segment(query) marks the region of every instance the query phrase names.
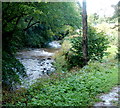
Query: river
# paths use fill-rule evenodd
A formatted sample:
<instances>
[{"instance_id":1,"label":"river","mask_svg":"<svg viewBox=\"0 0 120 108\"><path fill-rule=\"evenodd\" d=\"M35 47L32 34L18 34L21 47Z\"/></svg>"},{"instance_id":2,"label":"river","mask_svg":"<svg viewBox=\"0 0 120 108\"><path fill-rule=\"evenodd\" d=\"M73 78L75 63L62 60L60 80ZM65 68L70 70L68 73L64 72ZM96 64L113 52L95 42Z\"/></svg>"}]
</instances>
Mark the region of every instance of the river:
<instances>
[{"instance_id":1,"label":"river","mask_svg":"<svg viewBox=\"0 0 120 108\"><path fill-rule=\"evenodd\" d=\"M49 48L29 48L22 50L18 52L17 51L16 57L24 66L28 77L24 79L22 79L22 87L25 87L32 84L36 81L36 79L40 78L45 75L48 76L52 73L55 72L55 69L53 65L54 59L52 57L61 47L61 46L58 41L54 41L52 42L51 42L47 45L49 45Z\"/></svg>"}]
</instances>

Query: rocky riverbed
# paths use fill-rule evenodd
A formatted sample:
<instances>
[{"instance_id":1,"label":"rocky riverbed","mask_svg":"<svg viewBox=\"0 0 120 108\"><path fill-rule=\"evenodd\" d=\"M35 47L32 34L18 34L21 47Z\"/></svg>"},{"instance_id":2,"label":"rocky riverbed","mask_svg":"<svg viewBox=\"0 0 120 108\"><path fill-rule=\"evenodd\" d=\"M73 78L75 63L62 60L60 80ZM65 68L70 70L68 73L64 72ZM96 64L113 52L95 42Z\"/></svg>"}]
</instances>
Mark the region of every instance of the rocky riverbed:
<instances>
[{"instance_id":1,"label":"rocky riverbed","mask_svg":"<svg viewBox=\"0 0 120 108\"><path fill-rule=\"evenodd\" d=\"M23 83L22 85L28 86L28 85L33 83L36 79L40 78L44 75L48 75L48 76L55 71L55 69L53 65L54 59L52 59L52 56L59 50L61 46L57 41L54 41L48 44L49 46L49 48L29 48L22 50L18 52L17 51L16 57L24 66L28 77L25 79L23 79L22 83Z\"/></svg>"}]
</instances>

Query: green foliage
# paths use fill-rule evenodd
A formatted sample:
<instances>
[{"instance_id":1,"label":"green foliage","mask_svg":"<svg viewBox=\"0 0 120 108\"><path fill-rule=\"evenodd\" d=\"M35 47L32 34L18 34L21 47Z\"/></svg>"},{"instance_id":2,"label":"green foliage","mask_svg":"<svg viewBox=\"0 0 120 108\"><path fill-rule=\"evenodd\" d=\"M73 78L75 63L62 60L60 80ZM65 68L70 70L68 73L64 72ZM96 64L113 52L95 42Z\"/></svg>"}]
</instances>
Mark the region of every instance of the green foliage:
<instances>
[{"instance_id":1,"label":"green foliage","mask_svg":"<svg viewBox=\"0 0 120 108\"><path fill-rule=\"evenodd\" d=\"M104 22L100 22L102 23L96 25L95 27L97 28L97 31L101 32L101 31L105 33L106 33L111 45L118 45L118 34L117 33L118 29L116 26L116 29L114 23L107 23L103 21Z\"/></svg>"},{"instance_id":2,"label":"green foliage","mask_svg":"<svg viewBox=\"0 0 120 108\"><path fill-rule=\"evenodd\" d=\"M15 58L15 54L18 49L23 48L24 44L24 38L23 40L24 33L22 31L18 30L16 30L18 31L14 33L11 39L11 40L9 40L10 38L5 39L7 40L3 40L2 56L2 77L3 89L11 90L17 85L15 84L20 84L21 82L21 78L26 77L26 73L24 68L22 64L21 65L20 61ZM18 35L20 36L22 37L18 37ZM10 41L13 40L15 41Z\"/></svg>"},{"instance_id":3,"label":"green foliage","mask_svg":"<svg viewBox=\"0 0 120 108\"><path fill-rule=\"evenodd\" d=\"M53 36L55 35L59 37L61 38L60 39L64 38L69 32L68 30L64 30L66 25L66 29L67 27L68 26L74 29L76 29L80 28L81 24L81 20L80 9L77 5L76 3L70 3L72 2L65 3L67 2L51 3L46 3L42 2L34 3L36 2L30 3L24 2L18 3L12 2L14 3L4 2L2 7L3 13L3 43L8 43L8 39L10 43L12 40L14 44L14 41L13 36L16 32L18 33L17 37L20 39L21 39L25 38L24 41L17 45L17 46L21 48L21 43L22 43L24 47L39 47L44 45L48 40L51 41L51 39L55 39L51 37ZM28 36L20 36L24 33L24 34ZM5 45L6 49L10 47L6 45ZM51 32L52 32L53 35L51 36ZM50 32L47 31L52 31Z\"/></svg>"},{"instance_id":4,"label":"green foliage","mask_svg":"<svg viewBox=\"0 0 120 108\"><path fill-rule=\"evenodd\" d=\"M98 32L93 28L89 28L88 31L88 53L89 59L94 59L98 60L104 58L102 57L109 53L105 52L109 46L109 44L108 46L109 42L107 36L107 34L106 36L104 32Z\"/></svg>"},{"instance_id":5,"label":"green foliage","mask_svg":"<svg viewBox=\"0 0 120 108\"><path fill-rule=\"evenodd\" d=\"M33 106L31 105L37 106L35 105L46 106L91 106L96 101L98 101L99 100L95 97L101 93L109 92L107 91L114 86L116 84L118 84L118 76L117 63L108 61L107 63L107 60L105 64L105 62L101 63L97 62L89 62L89 64L79 71L71 73L68 73L65 78L65 74L64 72L60 78L59 76L59 80L54 78L54 81L51 76L51 78L43 79L39 81L39 80L27 90L27 92L22 92L21 97L23 93L26 95L24 96L23 96L22 100L20 99L13 101L14 105L22 105L24 106L26 101L28 106ZM8 104L9 104L11 105L12 104L8 102Z\"/></svg>"},{"instance_id":6,"label":"green foliage","mask_svg":"<svg viewBox=\"0 0 120 108\"><path fill-rule=\"evenodd\" d=\"M88 15L88 23L94 26L95 25L99 23L101 23L101 19L97 13L93 13L95 14Z\"/></svg>"},{"instance_id":7,"label":"green foliage","mask_svg":"<svg viewBox=\"0 0 120 108\"><path fill-rule=\"evenodd\" d=\"M26 76L25 70L23 66L19 61L20 60L17 60L14 56L7 53L8 52L3 51L2 54L3 52L2 61L2 66L3 64L2 71L3 75L2 73L3 77L2 75L3 83L3 88L6 89L12 89L13 85L14 87L16 83L18 84L19 83L20 85L21 79L21 78Z\"/></svg>"},{"instance_id":8,"label":"green foliage","mask_svg":"<svg viewBox=\"0 0 120 108\"><path fill-rule=\"evenodd\" d=\"M88 29L88 60L101 60L103 57L104 56L109 53L105 52L107 50L109 42L106 36L103 32L99 32L99 34L94 28L90 27ZM71 43L72 43L72 47L66 56L67 56L67 60L71 66L71 67L74 66L79 65L77 66L81 66L85 65L83 63L83 59L82 44L82 38L80 35L79 37L75 37L70 39Z\"/></svg>"},{"instance_id":9,"label":"green foliage","mask_svg":"<svg viewBox=\"0 0 120 108\"><path fill-rule=\"evenodd\" d=\"M47 42L48 41L52 38L49 36L47 35L49 35L46 27L44 27L46 26L41 24L40 26L40 24L37 26L33 26L31 29L27 30L27 32L24 38L26 48L27 47L44 47L44 46Z\"/></svg>"},{"instance_id":10,"label":"green foliage","mask_svg":"<svg viewBox=\"0 0 120 108\"><path fill-rule=\"evenodd\" d=\"M54 71L57 73L66 73L67 71L68 65L66 61L65 60L65 56L58 56L55 60L54 66L56 70Z\"/></svg>"},{"instance_id":11,"label":"green foliage","mask_svg":"<svg viewBox=\"0 0 120 108\"><path fill-rule=\"evenodd\" d=\"M55 60L54 65L56 69L56 71L54 72L59 73L66 73L68 70L70 66L69 65L67 61L66 62L66 58L65 53L71 48L71 44L69 40L66 38L68 37L64 38L63 42L62 40L62 45L59 51L57 51L53 57Z\"/></svg>"}]
</instances>

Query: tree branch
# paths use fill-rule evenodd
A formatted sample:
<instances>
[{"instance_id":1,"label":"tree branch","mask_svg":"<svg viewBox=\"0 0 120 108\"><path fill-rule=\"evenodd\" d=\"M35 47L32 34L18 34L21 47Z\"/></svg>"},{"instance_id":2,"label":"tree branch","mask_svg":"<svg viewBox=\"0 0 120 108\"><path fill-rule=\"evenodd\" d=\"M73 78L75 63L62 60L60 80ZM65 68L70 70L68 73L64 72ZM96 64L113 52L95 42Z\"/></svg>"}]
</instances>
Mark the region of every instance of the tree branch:
<instances>
[{"instance_id":1,"label":"tree branch","mask_svg":"<svg viewBox=\"0 0 120 108\"><path fill-rule=\"evenodd\" d=\"M33 19L33 18L32 16L26 28L28 28L29 27L31 22Z\"/></svg>"},{"instance_id":2,"label":"tree branch","mask_svg":"<svg viewBox=\"0 0 120 108\"><path fill-rule=\"evenodd\" d=\"M18 16L17 15L12 17L13 18L8 18L10 19L5 21L7 22L3 24L4 29L6 27L8 23L17 18L22 17L25 15L28 15L26 14L22 14Z\"/></svg>"},{"instance_id":3,"label":"tree branch","mask_svg":"<svg viewBox=\"0 0 120 108\"><path fill-rule=\"evenodd\" d=\"M38 21L34 23L27 27L28 28L22 29L25 31L30 28L34 25L38 23L40 23L40 21Z\"/></svg>"}]
</instances>

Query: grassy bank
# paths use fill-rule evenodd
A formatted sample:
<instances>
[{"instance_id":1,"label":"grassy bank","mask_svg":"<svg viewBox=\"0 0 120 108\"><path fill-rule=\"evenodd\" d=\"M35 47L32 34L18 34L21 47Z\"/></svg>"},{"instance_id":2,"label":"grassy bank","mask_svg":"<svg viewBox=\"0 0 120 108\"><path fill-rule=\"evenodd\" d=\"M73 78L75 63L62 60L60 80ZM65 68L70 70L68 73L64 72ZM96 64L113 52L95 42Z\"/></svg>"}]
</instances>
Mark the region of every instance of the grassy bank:
<instances>
[{"instance_id":1,"label":"grassy bank","mask_svg":"<svg viewBox=\"0 0 120 108\"><path fill-rule=\"evenodd\" d=\"M30 93L32 93L33 98L30 98L32 99L28 101L28 105L37 105L46 106L46 105L50 106L54 105L55 106L84 106L91 105L96 101L97 101L95 97L101 93L103 93L107 92L114 86L118 83L118 75L117 64L115 63L103 63L96 62L92 63L89 63L89 65L84 67L84 68L77 72L73 73L69 73L69 77L64 78L58 81L59 80L53 81L55 82L50 81L49 84L47 84L41 87L40 88L39 83L36 85L34 86L37 86L37 90L36 87L31 88Z\"/></svg>"},{"instance_id":2,"label":"grassy bank","mask_svg":"<svg viewBox=\"0 0 120 108\"><path fill-rule=\"evenodd\" d=\"M118 84L118 66L117 59L115 59L115 53L117 50L118 49L114 46L112 46L106 51L110 52L110 55L105 57L104 58L101 62L95 61L90 61L87 66L85 66L81 69L77 68L76 70L75 68L70 71L67 70L67 71L63 69L65 71L58 72L54 74L49 77L40 79L28 89L23 89L25 88L16 91L15 93L6 93L6 95L3 99L6 105L17 105L30 106L34 105L47 106L91 106L96 102L100 100L95 97L103 93L105 93L110 91L110 89ZM62 58L58 58L58 59L63 65L66 64L64 60L64 64L61 60L63 59ZM60 67L57 71L58 71L62 68ZM63 55L58 53L57 55ZM61 63L56 64L59 66L60 64ZM61 52L65 51L63 50L64 51L59 51Z\"/></svg>"},{"instance_id":3,"label":"grassy bank","mask_svg":"<svg viewBox=\"0 0 120 108\"><path fill-rule=\"evenodd\" d=\"M38 80L38 82L31 86L28 90L22 91L23 92L18 91L18 94L14 95L14 97L12 101L12 104L17 105L26 105L31 106L31 105L50 106L90 106L94 104L94 102L98 101L98 99L96 99L96 96L102 93L108 92L112 87L118 84L118 72L117 63L114 61L111 62L105 61L103 63L95 62L89 62L89 64L82 69L81 69L78 71L69 73L64 75L65 74L53 75L52 77L44 79L45 80L42 79Z\"/></svg>"}]
</instances>

